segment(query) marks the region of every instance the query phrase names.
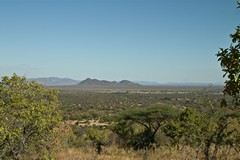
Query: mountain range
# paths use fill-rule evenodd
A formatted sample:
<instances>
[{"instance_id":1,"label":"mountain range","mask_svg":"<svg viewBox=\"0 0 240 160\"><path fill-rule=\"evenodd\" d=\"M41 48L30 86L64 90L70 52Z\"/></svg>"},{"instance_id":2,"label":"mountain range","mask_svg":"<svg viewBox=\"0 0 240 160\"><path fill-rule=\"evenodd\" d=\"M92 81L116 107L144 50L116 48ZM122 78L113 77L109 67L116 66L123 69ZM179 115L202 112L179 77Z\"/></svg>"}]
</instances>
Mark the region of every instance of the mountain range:
<instances>
[{"instance_id":1,"label":"mountain range","mask_svg":"<svg viewBox=\"0 0 240 160\"><path fill-rule=\"evenodd\" d=\"M132 86L130 87L149 86L208 86L211 84L209 83L159 83L155 82L139 81L134 81L132 82L127 80L123 80L119 82L114 81L100 80L96 79L92 79L88 78L82 81L78 80L74 80L69 78L49 77L47 77L42 78L31 78L27 80L31 81L35 81L42 84L46 86L62 86L75 85L87 87L92 86L101 86L118 87L122 87L126 86L127 87ZM217 86L223 86L223 83L219 83L221 82L217 83L213 83L210 85Z\"/></svg>"},{"instance_id":2,"label":"mountain range","mask_svg":"<svg viewBox=\"0 0 240 160\"><path fill-rule=\"evenodd\" d=\"M65 78L51 77L44 78L46 77L42 78L31 78L27 80L31 81L35 81L42 84L46 86L59 86L72 85L76 85L81 81L74 80L69 78Z\"/></svg>"},{"instance_id":3,"label":"mountain range","mask_svg":"<svg viewBox=\"0 0 240 160\"><path fill-rule=\"evenodd\" d=\"M101 86L116 87L137 87L141 86L140 84L131 82L132 81L125 80L119 81L121 82L112 81L100 80L87 78L87 79L84 80L79 83L78 85L83 86Z\"/></svg>"},{"instance_id":4,"label":"mountain range","mask_svg":"<svg viewBox=\"0 0 240 160\"><path fill-rule=\"evenodd\" d=\"M102 80L92 79L88 78L82 81L75 80L68 78L49 77L48 77L46 78L31 78L27 80L30 81L35 81L42 84L46 86L59 86L76 85L86 87L97 86L114 87L129 87L129 86L133 87L137 87L141 86L140 84L132 82L127 80L123 80L119 82L114 81L110 81Z\"/></svg>"}]
</instances>

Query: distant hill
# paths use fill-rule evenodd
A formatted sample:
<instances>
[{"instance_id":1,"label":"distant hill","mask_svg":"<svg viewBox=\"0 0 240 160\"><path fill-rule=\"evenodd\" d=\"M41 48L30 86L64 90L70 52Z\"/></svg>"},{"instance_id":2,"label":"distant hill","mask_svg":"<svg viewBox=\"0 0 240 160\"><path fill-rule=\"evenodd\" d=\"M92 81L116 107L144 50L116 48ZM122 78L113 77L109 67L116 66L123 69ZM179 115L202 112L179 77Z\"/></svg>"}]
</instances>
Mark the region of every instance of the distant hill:
<instances>
[{"instance_id":1,"label":"distant hill","mask_svg":"<svg viewBox=\"0 0 240 160\"><path fill-rule=\"evenodd\" d=\"M202 87L211 86L222 86L225 84L223 83L179 83L175 82L165 83L152 82L144 81L136 81L132 82L127 80L123 80L119 82L114 81L110 81L93 79L88 78L82 81L78 80L74 80L69 78L49 77L45 77L41 78L31 78L27 80L31 81L35 81L42 84L46 86L63 86L76 85L80 87L105 87L131 87L150 86L204 86Z\"/></svg>"},{"instance_id":2,"label":"distant hill","mask_svg":"<svg viewBox=\"0 0 240 160\"><path fill-rule=\"evenodd\" d=\"M140 84L131 82L132 81L125 80L119 81L121 82L111 81L101 80L86 78L88 79L86 79L82 81L77 85L82 86L98 86L113 87L137 87L141 86Z\"/></svg>"},{"instance_id":3,"label":"distant hill","mask_svg":"<svg viewBox=\"0 0 240 160\"><path fill-rule=\"evenodd\" d=\"M79 81L68 78L64 78L52 77L48 77L46 78L31 78L27 80L31 81L35 81L42 84L46 86L61 86L72 85L76 85L80 82Z\"/></svg>"}]
</instances>

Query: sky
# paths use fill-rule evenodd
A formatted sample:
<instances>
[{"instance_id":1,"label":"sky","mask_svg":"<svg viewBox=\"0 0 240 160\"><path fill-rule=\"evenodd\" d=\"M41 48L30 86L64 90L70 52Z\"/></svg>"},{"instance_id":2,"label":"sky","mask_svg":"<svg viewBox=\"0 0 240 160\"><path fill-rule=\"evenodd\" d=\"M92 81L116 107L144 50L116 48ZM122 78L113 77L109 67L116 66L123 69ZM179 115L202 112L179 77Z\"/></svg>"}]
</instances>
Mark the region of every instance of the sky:
<instances>
[{"instance_id":1,"label":"sky","mask_svg":"<svg viewBox=\"0 0 240 160\"><path fill-rule=\"evenodd\" d=\"M19 75L24 75L28 78L45 77L53 77L70 78L78 80L83 80L87 78L94 78L102 80L119 81L125 79L133 81L146 81L163 83L172 82L186 83L190 82L197 83L209 83L224 82L222 70L216 56L220 48L226 48L230 46L231 41L229 35L235 31L236 26L240 24L240 9L237 9L237 4L236 0L0 0L0 76L9 76L16 72Z\"/></svg>"}]
</instances>

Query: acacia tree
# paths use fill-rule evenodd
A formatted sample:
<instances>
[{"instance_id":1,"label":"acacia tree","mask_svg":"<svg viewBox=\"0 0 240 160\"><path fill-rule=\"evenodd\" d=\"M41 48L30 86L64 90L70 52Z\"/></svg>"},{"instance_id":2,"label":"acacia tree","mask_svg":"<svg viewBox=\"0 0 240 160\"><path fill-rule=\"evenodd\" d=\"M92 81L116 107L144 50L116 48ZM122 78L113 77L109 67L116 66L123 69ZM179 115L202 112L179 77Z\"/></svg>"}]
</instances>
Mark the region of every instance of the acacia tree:
<instances>
[{"instance_id":1,"label":"acacia tree","mask_svg":"<svg viewBox=\"0 0 240 160\"><path fill-rule=\"evenodd\" d=\"M128 138L122 134L130 135L128 143L128 145L134 148L135 149L140 149L147 148L151 147L151 145L156 143L155 138L156 134L166 121L167 121L175 117L179 114L179 109L175 108L171 106L158 105L154 105L149 107L143 108L133 108L125 111L119 114L118 121L119 121L113 130L117 134L121 133L121 137ZM141 126L142 130L136 133L134 133L134 125L136 125ZM118 130L122 128L123 132ZM120 126L124 123L124 127ZM128 129L124 128L126 127L130 128Z\"/></svg>"},{"instance_id":2,"label":"acacia tree","mask_svg":"<svg viewBox=\"0 0 240 160\"><path fill-rule=\"evenodd\" d=\"M46 89L41 85L35 82L31 82L27 81L25 77L20 77L14 74L10 77L2 77L2 81L0 83L0 159L18 159L24 154L29 154L38 153L48 159L50 155L45 154L50 154L51 146L50 148L53 132L53 130L60 121L61 119L60 113L58 109L58 91L51 89Z\"/></svg>"}]
</instances>

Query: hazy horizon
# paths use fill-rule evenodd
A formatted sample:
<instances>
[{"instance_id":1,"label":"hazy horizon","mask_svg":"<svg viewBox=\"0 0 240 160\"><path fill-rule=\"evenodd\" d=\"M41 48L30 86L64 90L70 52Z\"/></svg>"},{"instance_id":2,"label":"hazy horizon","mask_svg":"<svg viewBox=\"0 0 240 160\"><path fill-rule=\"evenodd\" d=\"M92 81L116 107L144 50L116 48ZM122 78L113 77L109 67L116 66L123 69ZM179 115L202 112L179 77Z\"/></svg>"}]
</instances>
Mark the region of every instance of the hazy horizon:
<instances>
[{"instance_id":1,"label":"hazy horizon","mask_svg":"<svg viewBox=\"0 0 240 160\"><path fill-rule=\"evenodd\" d=\"M131 82L138 83L144 85L169 85L167 84L171 85L175 85L180 84L178 85L184 84L182 85L187 84L191 85L191 84L195 85L200 84L198 85L205 84L203 85L207 84L222 85L224 85L224 82L173 82L175 81L169 82L165 82L149 81L145 81L139 80L131 81L130 79ZM37 80L44 79L54 79L56 78L61 80L66 79L71 80L78 81L78 83L88 79L95 80L104 81L115 82L119 82L123 80L127 80L129 79L122 79L117 81L109 79L100 79L88 77L83 79L75 79L67 77L29 77L31 78L27 77L25 78L30 79L39 79Z\"/></svg>"},{"instance_id":2,"label":"hazy horizon","mask_svg":"<svg viewBox=\"0 0 240 160\"><path fill-rule=\"evenodd\" d=\"M101 80L118 81L126 79L132 81L142 81L162 83L223 83L222 73L220 65L215 54L219 51L219 48L226 48L230 46L230 40L229 35L235 31L235 27L239 24L240 14L236 4L236 0L201 0L171 0L59 0L0 0L0 17L1 21L0 30L0 53L1 57L0 70L0 76L11 75L16 72L19 75L24 75L28 78L49 77L71 78L77 80L83 80L87 78L93 78Z\"/></svg>"}]
</instances>

